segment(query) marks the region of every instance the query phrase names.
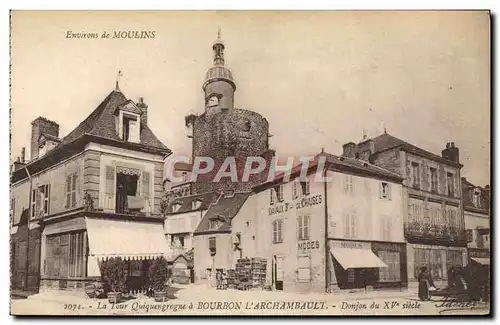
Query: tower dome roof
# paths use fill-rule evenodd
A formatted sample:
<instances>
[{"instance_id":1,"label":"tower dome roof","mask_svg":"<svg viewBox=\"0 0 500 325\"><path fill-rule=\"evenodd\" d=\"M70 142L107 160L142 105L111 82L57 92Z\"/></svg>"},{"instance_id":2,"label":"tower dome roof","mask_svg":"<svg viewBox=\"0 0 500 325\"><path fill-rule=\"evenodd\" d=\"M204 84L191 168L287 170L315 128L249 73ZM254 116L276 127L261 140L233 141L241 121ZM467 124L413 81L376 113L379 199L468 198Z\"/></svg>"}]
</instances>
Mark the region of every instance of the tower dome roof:
<instances>
[{"instance_id":1,"label":"tower dome roof","mask_svg":"<svg viewBox=\"0 0 500 325\"><path fill-rule=\"evenodd\" d=\"M206 85L211 82L222 80L226 81L232 85L234 89L236 88L232 74L230 70L224 66L220 65L216 65L212 67L206 72L205 79L205 80L203 84L203 89L205 89Z\"/></svg>"}]
</instances>

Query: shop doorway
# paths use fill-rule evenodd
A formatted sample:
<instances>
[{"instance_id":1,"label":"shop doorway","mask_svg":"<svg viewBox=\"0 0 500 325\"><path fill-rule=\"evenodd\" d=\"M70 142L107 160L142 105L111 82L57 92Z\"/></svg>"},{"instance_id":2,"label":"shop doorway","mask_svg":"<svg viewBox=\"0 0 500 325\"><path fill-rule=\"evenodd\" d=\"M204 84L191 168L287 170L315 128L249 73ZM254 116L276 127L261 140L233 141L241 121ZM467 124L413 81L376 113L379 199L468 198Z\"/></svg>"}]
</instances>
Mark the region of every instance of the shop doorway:
<instances>
[{"instance_id":1,"label":"shop doorway","mask_svg":"<svg viewBox=\"0 0 500 325\"><path fill-rule=\"evenodd\" d=\"M283 289L283 271L284 273L283 266L283 257L281 256L276 256L276 254L273 258L273 282L275 290L279 290L282 291Z\"/></svg>"}]
</instances>

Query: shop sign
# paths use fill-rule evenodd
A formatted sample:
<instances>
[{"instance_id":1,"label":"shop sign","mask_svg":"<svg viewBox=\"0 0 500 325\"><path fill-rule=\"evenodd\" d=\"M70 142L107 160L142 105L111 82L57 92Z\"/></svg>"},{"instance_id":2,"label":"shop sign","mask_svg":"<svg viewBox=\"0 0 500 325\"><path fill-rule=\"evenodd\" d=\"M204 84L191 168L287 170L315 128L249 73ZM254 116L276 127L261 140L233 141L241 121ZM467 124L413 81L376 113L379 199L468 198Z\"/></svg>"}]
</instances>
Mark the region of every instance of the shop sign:
<instances>
[{"instance_id":1,"label":"shop sign","mask_svg":"<svg viewBox=\"0 0 500 325\"><path fill-rule=\"evenodd\" d=\"M318 205L323 203L322 194L317 194L319 195L307 196L298 199L292 203L288 202L274 204L268 208L269 215L271 216L287 212L295 208L295 209L299 210L304 208Z\"/></svg>"},{"instance_id":2,"label":"shop sign","mask_svg":"<svg viewBox=\"0 0 500 325\"><path fill-rule=\"evenodd\" d=\"M296 207L296 209L301 209L307 207L318 205L322 203L323 202L321 193L317 195L311 196L307 196L300 199L295 203Z\"/></svg>"},{"instance_id":3,"label":"shop sign","mask_svg":"<svg viewBox=\"0 0 500 325\"><path fill-rule=\"evenodd\" d=\"M490 253L489 250L469 250L469 257L485 258L489 258L490 257Z\"/></svg>"},{"instance_id":4,"label":"shop sign","mask_svg":"<svg viewBox=\"0 0 500 325\"><path fill-rule=\"evenodd\" d=\"M359 249L371 249L371 244L368 242L348 241L330 241L330 247L333 248L340 248Z\"/></svg>"},{"instance_id":5,"label":"shop sign","mask_svg":"<svg viewBox=\"0 0 500 325\"><path fill-rule=\"evenodd\" d=\"M320 248L320 242L318 241L302 241L298 242L298 249L301 250L315 250Z\"/></svg>"}]
</instances>

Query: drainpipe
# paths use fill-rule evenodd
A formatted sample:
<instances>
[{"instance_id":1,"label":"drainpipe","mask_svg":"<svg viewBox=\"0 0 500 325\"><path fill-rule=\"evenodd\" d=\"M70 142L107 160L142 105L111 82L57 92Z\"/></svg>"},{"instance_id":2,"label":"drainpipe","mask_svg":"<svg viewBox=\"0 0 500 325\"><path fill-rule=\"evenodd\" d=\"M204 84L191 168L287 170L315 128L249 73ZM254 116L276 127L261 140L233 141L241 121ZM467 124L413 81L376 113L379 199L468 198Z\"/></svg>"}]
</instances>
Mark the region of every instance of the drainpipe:
<instances>
[{"instance_id":1,"label":"drainpipe","mask_svg":"<svg viewBox=\"0 0 500 325\"><path fill-rule=\"evenodd\" d=\"M26 265L25 284L25 288L28 289L28 283L29 263L29 255L30 229L30 225L32 210L31 212L32 196L32 177L28 170L27 166L25 166L25 170L28 176L30 182L29 199L29 212L27 226L27 243L26 248L27 246L26 257Z\"/></svg>"},{"instance_id":2,"label":"drainpipe","mask_svg":"<svg viewBox=\"0 0 500 325\"><path fill-rule=\"evenodd\" d=\"M328 208L327 183L328 182L324 181L324 199L325 221L325 292L328 293L329 291L329 271L328 269L329 265L328 261L329 253L329 249L328 242L329 244L328 235ZM323 172L323 176L325 179L327 175L328 165L326 163Z\"/></svg>"}]
</instances>

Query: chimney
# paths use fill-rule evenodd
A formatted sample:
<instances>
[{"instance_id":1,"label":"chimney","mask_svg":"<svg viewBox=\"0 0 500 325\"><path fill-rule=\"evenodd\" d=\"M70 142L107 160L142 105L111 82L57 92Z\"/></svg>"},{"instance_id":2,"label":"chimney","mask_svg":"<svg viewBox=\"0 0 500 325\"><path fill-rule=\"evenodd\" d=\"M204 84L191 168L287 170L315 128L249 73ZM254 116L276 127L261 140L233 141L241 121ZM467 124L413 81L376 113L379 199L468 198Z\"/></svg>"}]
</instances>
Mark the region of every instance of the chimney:
<instances>
[{"instance_id":1,"label":"chimney","mask_svg":"<svg viewBox=\"0 0 500 325\"><path fill-rule=\"evenodd\" d=\"M357 145L357 151L355 152L359 153L359 159L363 160L370 163L370 159L371 155L375 153L375 143L373 139L369 139L361 142Z\"/></svg>"},{"instance_id":2,"label":"chimney","mask_svg":"<svg viewBox=\"0 0 500 325\"><path fill-rule=\"evenodd\" d=\"M458 164L459 162L459 151L458 147L456 147L454 142L450 142L446 144L446 148L442 151L442 156L443 158L454 162Z\"/></svg>"},{"instance_id":3,"label":"chimney","mask_svg":"<svg viewBox=\"0 0 500 325\"><path fill-rule=\"evenodd\" d=\"M34 159L38 158L38 141L41 134L47 134L55 137L59 137L59 125L55 122L47 119L43 117L39 117L31 123L32 125L30 155L30 160L34 160Z\"/></svg>"},{"instance_id":4,"label":"chimney","mask_svg":"<svg viewBox=\"0 0 500 325\"><path fill-rule=\"evenodd\" d=\"M17 157L17 158L13 165L14 171L16 171L24 167L25 165L26 164L22 162L20 158L21 157Z\"/></svg>"},{"instance_id":5,"label":"chimney","mask_svg":"<svg viewBox=\"0 0 500 325\"><path fill-rule=\"evenodd\" d=\"M21 152L20 162L23 163L25 163L26 159L25 161L25 147L22 147Z\"/></svg>"},{"instance_id":6,"label":"chimney","mask_svg":"<svg viewBox=\"0 0 500 325\"><path fill-rule=\"evenodd\" d=\"M350 158L354 158L355 156L355 154L356 144L352 142L349 142L343 145L343 151L342 156Z\"/></svg>"},{"instance_id":7,"label":"chimney","mask_svg":"<svg viewBox=\"0 0 500 325\"><path fill-rule=\"evenodd\" d=\"M142 112L140 119L142 124L147 125L147 112L148 106L144 101L143 97L139 97L138 101L137 106Z\"/></svg>"}]
</instances>

